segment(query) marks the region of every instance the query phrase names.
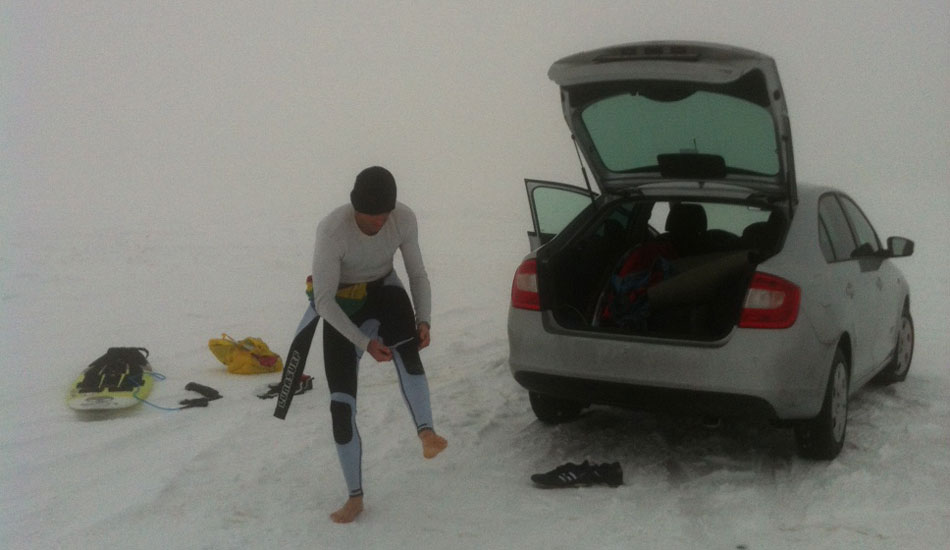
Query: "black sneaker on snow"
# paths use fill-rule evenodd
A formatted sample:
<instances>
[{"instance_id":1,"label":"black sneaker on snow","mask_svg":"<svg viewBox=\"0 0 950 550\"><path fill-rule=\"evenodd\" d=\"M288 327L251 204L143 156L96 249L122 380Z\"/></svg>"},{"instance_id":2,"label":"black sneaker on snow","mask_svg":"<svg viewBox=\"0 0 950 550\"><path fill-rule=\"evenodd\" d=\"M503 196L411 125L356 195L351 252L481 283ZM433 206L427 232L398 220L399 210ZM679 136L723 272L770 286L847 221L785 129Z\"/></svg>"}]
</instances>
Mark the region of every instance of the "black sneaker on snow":
<instances>
[{"instance_id":1,"label":"black sneaker on snow","mask_svg":"<svg viewBox=\"0 0 950 550\"><path fill-rule=\"evenodd\" d=\"M594 484L605 484L612 487L622 484L622 472L619 462L608 464L592 465L586 460L581 464L568 463L558 467L551 471L545 473L532 475L531 480L539 486L549 488L561 488L593 485Z\"/></svg>"},{"instance_id":2,"label":"black sneaker on snow","mask_svg":"<svg viewBox=\"0 0 950 550\"><path fill-rule=\"evenodd\" d=\"M585 461L581 464L567 463L545 473L535 474L531 476L531 480L538 485L546 487L571 487L581 485L590 484L589 478L591 471L589 462Z\"/></svg>"}]
</instances>

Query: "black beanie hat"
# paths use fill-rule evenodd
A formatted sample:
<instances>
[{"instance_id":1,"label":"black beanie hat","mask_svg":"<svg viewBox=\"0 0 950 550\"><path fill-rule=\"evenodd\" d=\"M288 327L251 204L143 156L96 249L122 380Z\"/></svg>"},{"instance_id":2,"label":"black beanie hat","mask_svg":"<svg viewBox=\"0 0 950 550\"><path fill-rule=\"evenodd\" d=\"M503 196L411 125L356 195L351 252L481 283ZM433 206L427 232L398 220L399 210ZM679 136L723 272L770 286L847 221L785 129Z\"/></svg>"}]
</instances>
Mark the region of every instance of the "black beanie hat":
<instances>
[{"instance_id":1,"label":"black beanie hat","mask_svg":"<svg viewBox=\"0 0 950 550\"><path fill-rule=\"evenodd\" d=\"M354 186L350 196L352 205L357 212L372 215L377 215L390 212L395 208L396 198L396 186L394 178L390 172L384 168L378 166L374 166L365 169L357 175Z\"/></svg>"}]
</instances>

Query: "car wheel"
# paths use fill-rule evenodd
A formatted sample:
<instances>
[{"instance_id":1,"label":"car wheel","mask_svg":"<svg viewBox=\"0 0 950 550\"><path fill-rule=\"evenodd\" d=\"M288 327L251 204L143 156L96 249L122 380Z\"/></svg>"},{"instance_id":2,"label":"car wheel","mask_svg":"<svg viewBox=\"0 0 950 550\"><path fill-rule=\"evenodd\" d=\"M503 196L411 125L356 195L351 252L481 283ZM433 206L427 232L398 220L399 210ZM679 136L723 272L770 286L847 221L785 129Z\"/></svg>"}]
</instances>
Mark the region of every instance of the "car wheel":
<instances>
[{"instance_id":1,"label":"car wheel","mask_svg":"<svg viewBox=\"0 0 950 550\"><path fill-rule=\"evenodd\" d=\"M529 391L529 398L532 409L537 418L543 422L553 424L564 422L572 420L578 416L583 408L581 404L577 402L532 391Z\"/></svg>"},{"instance_id":2,"label":"car wheel","mask_svg":"<svg viewBox=\"0 0 950 550\"><path fill-rule=\"evenodd\" d=\"M882 384L891 384L905 380L909 371L914 349L914 327L909 308L905 306L899 325L894 357L890 364L875 377L875 381Z\"/></svg>"},{"instance_id":3,"label":"car wheel","mask_svg":"<svg viewBox=\"0 0 950 550\"><path fill-rule=\"evenodd\" d=\"M803 422L796 426L795 433L799 454L806 458L825 460L832 460L839 454L844 442L846 434L849 399L849 368L847 359L840 347L835 353L821 411L815 418Z\"/></svg>"}]
</instances>

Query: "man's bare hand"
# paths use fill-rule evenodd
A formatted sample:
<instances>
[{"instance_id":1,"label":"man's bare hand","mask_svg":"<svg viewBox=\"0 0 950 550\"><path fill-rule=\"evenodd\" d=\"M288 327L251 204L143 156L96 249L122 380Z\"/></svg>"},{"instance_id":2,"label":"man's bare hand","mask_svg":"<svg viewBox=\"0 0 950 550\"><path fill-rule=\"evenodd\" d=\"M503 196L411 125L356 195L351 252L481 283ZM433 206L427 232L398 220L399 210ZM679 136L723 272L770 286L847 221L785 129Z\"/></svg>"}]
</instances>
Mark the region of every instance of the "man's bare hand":
<instances>
[{"instance_id":1,"label":"man's bare hand","mask_svg":"<svg viewBox=\"0 0 950 550\"><path fill-rule=\"evenodd\" d=\"M393 355L391 350L380 342L379 340L374 339L369 342L366 351L375 359L379 362L386 362L392 360Z\"/></svg>"},{"instance_id":2,"label":"man's bare hand","mask_svg":"<svg viewBox=\"0 0 950 550\"><path fill-rule=\"evenodd\" d=\"M417 327L419 347L420 350L426 348L430 343L430 328L428 323L422 322Z\"/></svg>"}]
</instances>

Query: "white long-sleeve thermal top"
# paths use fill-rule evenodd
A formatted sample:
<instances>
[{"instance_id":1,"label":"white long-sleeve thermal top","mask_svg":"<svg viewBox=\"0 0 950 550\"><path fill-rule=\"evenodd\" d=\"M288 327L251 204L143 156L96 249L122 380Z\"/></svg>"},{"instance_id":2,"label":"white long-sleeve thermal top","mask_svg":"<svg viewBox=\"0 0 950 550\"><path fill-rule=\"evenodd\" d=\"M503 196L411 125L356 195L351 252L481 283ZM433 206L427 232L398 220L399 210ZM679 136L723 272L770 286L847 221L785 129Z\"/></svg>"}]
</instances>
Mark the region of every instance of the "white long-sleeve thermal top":
<instances>
[{"instance_id":1,"label":"white long-sleeve thermal top","mask_svg":"<svg viewBox=\"0 0 950 550\"><path fill-rule=\"evenodd\" d=\"M381 229L376 235L367 235L360 230L355 219L355 209L348 203L336 209L320 222L317 227L313 262L314 305L318 314L345 337L364 351L370 341L350 319L335 300L335 296L341 285L377 281L392 272L394 256L397 249L401 252L409 280L409 285L417 323L425 322L431 325L431 291L419 244L417 222L414 212L407 206L398 202Z\"/></svg>"}]
</instances>

